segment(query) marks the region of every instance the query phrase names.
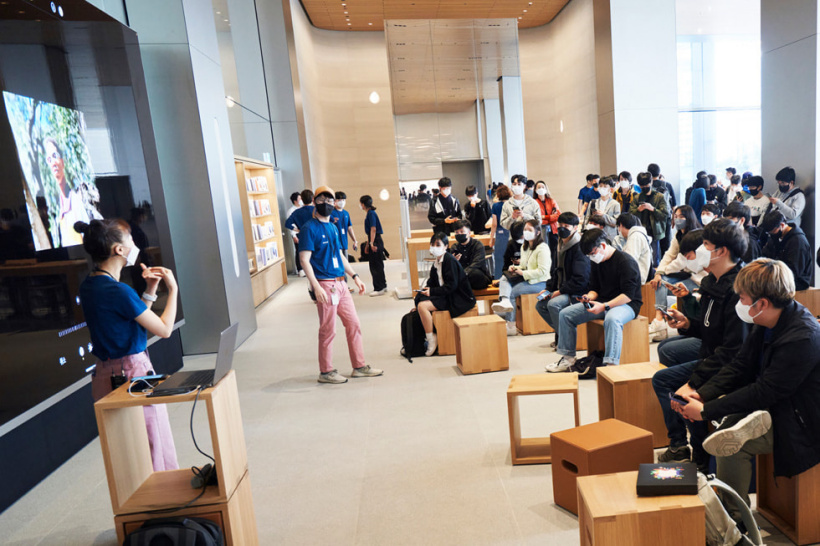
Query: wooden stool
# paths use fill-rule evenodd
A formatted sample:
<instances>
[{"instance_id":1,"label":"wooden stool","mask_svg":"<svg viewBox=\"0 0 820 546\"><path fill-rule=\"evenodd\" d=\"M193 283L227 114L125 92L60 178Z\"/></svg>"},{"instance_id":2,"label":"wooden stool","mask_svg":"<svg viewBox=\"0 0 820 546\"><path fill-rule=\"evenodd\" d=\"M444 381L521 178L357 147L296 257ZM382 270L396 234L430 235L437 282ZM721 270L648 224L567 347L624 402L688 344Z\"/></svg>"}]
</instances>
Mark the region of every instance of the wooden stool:
<instances>
[{"instance_id":1,"label":"wooden stool","mask_svg":"<svg viewBox=\"0 0 820 546\"><path fill-rule=\"evenodd\" d=\"M599 422L551 434L553 461L552 474L554 502L574 514L578 514L578 503L576 481L578 477L624 471L637 470L641 463L654 463L654 457L651 433L630 424L614 419L608 419Z\"/></svg>"},{"instance_id":2,"label":"wooden stool","mask_svg":"<svg viewBox=\"0 0 820 546\"><path fill-rule=\"evenodd\" d=\"M581 351L586 351L588 348L587 323L579 325L576 329L576 350Z\"/></svg>"},{"instance_id":3,"label":"wooden stool","mask_svg":"<svg viewBox=\"0 0 820 546\"><path fill-rule=\"evenodd\" d=\"M705 508L697 495L686 495L647 497L638 497L636 491L637 471L602 475L581 477L577 479L580 537L581 546L603 546L696 545L705 544Z\"/></svg>"},{"instance_id":4,"label":"wooden stool","mask_svg":"<svg viewBox=\"0 0 820 546\"><path fill-rule=\"evenodd\" d=\"M545 322L535 308L537 301L537 294L522 294L516 298L516 326L519 332L523 335L530 335L554 332L553 328Z\"/></svg>"},{"instance_id":5,"label":"wooden stool","mask_svg":"<svg viewBox=\"0 0 820 546\"><path fill-rule=\"evenodd\" d=\"M513 377L507 391L507 399L512 459L512 464L542 464L551 462L551 453L550 438L521 438L521 432L518 397L522 396L569 393L573 394L574 406L575 426L579 426L578 378L576 373L570 373L522 375Z\"/></svg>"},{"instance_id":6,"label":"wooden stool","mask_svg":"<svg viewBox=\"0 0 820 546\"><path fill-rule=\"evenodd\" d=\"M499 296L499 288L492 285L482 290L474 290L473 293L478 305L478 302L483 302L484 309L483 314L490 314L490 307L492 303L498 300Z\"/></svg>"},{"instance_id":7,"label":"wooden stool","mask_svg":"<svg viewBox=\"0 0 820 546\"><path fill-rule=\"evenodd\" d=\"M660 405L652 385L652 378L657 371L665 368L661 363L641 363L597 368L598 410L600 420L614 418L651 432L653 436L653 447L657 448L669 445L667 430Z\"/></svg>"},{"instance_id":8,"label":"wooden stool","mask_svg":"<svg viewBox=\"0 0 820 546\"><path fill-rule=\"evenodd\" d=\"M757 455L757 511L792 541L800 546L820 542L820 519L817 515L820 511L820 464L792 478L778 477L775 483L773 458L771 454Z\"/></svg>"},{"instance_id":9,"label":"wooden stool","mask_svg":"<svg viewBox=\"0 0 820 546\"><path fill-rule=\"evenodd\" d=\"M646 317L639 314L636 318L624 325L621 356L619 363L624 364L647 362L649 358L649 346L648 321ZM605 342L603 320L595 320L587 323L588 351L605 351Z\"/></svg>"},{"instance_id":10,"label":"wooden stool","mask_svg":"<svg viewBox=\"0 0 820 546\"><path fill-rule=\"evenodd\" d=\"M642 304L639 314L646 317L651 322L655 317L656 310L655 305L655 292L647 282L641 286Z\"/></svg>"},{"instance_id":11,"label":"wooden stool","mask_svg":"<svg viewBox=\"0 0 820 546\"><path fill-rule=\"evenodd\" d=\"M814 316L820 315L820 289L811 287L806 290L796 291L794 299L799 303L806 307Z\"/></svg>"},{"instance_id":12,"label":"wooden stool","mask_svg":"<svg viewBox=\"0 0 820 546\"><path fill-rule=\"evenodd\" d=\"M463 374L470 374L509 370L509 360L505 320L496 315L480 316L460 317L453 319L457 364Z\"/></svg>"},{"instance_id":13,"label":"wooden stool","mask_svg":"<svg viewBox=\"0 0 820 546\"><path fill-rule=\"evenodd\" d=\"M443 356L456 354L456 346L454 333L453 320L450 315L449 311L435 311L432 313L434 329L437 335L438 355ZM474 307L459 317L469 317L478 316L478 308Z\"/></svg>"}]
</instances>

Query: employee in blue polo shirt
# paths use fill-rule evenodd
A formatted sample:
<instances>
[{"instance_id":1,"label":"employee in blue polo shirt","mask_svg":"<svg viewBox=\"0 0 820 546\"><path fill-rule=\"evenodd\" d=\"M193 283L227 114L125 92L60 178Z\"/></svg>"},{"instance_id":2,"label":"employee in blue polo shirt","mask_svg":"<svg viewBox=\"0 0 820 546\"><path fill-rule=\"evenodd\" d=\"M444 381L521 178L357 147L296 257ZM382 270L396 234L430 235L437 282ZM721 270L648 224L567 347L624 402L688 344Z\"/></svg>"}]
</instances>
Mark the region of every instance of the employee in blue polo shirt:
<instances>
[{"instance_id":1,"label":"employee in blue polo shirt","mask_svg":"<svg viewBox=\"0 0 820 546\"><path fill-rule=\"evenodd\" d=\"M365 286L350 266L342 250L338 229L329 221L335 205L335 195L332 189L324 185L316 189L314 201L315 217L304 225L300 231L299 248L300 260L316 299L320 322L318 341L318 355L320 370L319 383L345 383L349 380L337 372L332 365L333 342L336 334L336 316L340 317L345 328L349 353L353 370L351 378L382 376L383 371L365 364L360 322L351 296L344 278L345 272L354 279L360 294L364 294Z\"/></svg>"},{"instance_id":2,"label":"employee in blue polo shirt","mask_svg":"<svg viewBox=\"0 0 820 546\"><path fill-rule=\"evenodd\" d=\"M339 232L341 247L346 258L349 256L348 251L348 236L353 240L353 251L357 250L358 244L353 228L349 212L345 210L346 198L346 194L340 190L335 193L335 207L331 214L331 222L335 224Z\"/></svg>"}]
</instances>

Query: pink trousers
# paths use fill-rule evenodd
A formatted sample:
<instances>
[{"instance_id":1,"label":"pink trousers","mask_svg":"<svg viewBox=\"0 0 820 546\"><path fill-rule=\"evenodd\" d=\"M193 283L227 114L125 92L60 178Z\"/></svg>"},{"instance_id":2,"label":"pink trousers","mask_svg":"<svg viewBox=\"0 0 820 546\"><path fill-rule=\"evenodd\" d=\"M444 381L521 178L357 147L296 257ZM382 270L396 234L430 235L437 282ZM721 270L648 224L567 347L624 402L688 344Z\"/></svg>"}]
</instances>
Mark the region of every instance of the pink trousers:
<instances>
[{"instance_id":1,"label":"pink trousers","mask_svg":"<svg viewBox=\"0 0 820 546\"><path fill-rule=\"evenodd\" d=\"M331 301L325 304L317 301L317 306L320 323L318 339L318 356L321 373L327 373L334 369L332 363L333 344L336 334L336 317L340 317L345 329L349 354L353 369L365 366L361 328L355 307L346 282L337 280L319 280L320 284ZM335 299L338 295L338 304L333 305L331 298Z\"/></svg>"},{"instance_id":2,"label":"pink trousers","mask_svg":"<svg viewBox=\"0 0 820 546\"><path fill-rule=\"evenodd\" d=\"M143 407L154 471L174 470L179 468L172 433L165 403ZM117 359L112 359L102 362L98 362L92 378L92 393L95 401L99 400L112 391L111 376L123 373L128 379L153 373L153 368L147 351Z\"/></svg>"}]
</instances>

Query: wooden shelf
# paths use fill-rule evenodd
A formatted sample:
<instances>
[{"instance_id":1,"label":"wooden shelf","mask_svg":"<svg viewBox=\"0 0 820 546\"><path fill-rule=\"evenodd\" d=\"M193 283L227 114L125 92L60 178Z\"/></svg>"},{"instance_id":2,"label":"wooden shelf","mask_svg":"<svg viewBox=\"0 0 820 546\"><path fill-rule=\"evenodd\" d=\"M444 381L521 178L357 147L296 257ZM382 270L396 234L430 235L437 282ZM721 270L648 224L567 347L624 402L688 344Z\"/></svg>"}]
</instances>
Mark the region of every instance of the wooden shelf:
<instances>
[{"instance_id":1,"label":"wooden shelf","mask_svg":"<svg viewBox=\"0 0 820 546\"><path fill-rule=\"evenodd\" d=\"M279 237L275 234L271 236L260 240L254 240L254 245L258 245L264 242L276 239Z\"/></svg>"},{"instance_id":2,"label":"wooden shelf","mask_svg":"<svg viewBox=\"0 0 820 546\"><path fill-rule=\"evenodd\" d=\"M251 220L256 219L265 218L273 216L275 216L274 213L268 213L270 214L257 215L259 216L250 215Z\"/></svg>"},{"instance_id":3,"label":"wooden shelf","mask_svg":"<svg viewBox=\"0 0 820 546\"><path fill-rule=\"evenodd\" d=\"M262 195L271 195L274 193L270 191L249 191L248 190L247 195L251 196Z\"/></svg>"},{"instance_id":4,"label":"wooden shelf","mask_svg":"<svg viewBox=\"0 0 820 546\"><path fill-rule=\"evenodd\" d=\"M120 513L124 514L142 512L185 505L201 493L201 488L195 489L191 486L192 471L189 467L172 471L156 472L150 475L146 481L120 506ZM228 498L219 494L217 486L208 486L203 496L191 505L195 506L227 502Z\"/></svg>"},{"instance_id":5,"label":"wooden shelf","mask_svg":"<svg viewBox=\"0 0 820 546\"><path fill-rule=\"evenodd\" d=\"M256 271L254 275L262 272L270 267L271 267L284 261L286 259L283 257L279 257L266 265L262 266L257 266Z\"/></svg>"}]
</instances>

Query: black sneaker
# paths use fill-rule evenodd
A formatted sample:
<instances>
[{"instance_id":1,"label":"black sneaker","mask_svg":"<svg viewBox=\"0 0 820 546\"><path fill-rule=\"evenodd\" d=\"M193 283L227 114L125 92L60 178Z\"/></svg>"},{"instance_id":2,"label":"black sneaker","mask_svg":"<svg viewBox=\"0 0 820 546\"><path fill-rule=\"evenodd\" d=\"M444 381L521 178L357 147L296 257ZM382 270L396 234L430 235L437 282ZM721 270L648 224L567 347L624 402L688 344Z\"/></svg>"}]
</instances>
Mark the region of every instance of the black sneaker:
<instances>
[{"instance_id":1,"label":"black sneaker","mask_svg":"<svg viewBox=\"0 0 820 546\"><path fill-rule=\"evenodd\" d=\"M692 450L692 461L697 467L697 471L705 475L709 475L709 465L711 457L707 452L701 448L700 449L694 448Z\"/></svg>"},{"instance_id":2,"label":"black sneaker","mask_svg":"<svg viewBox=\"0 0 820 546\"><path fill-rule=\"evenodd\" d=\"M689 462L691 459L691 452L688 444L683 446L675 447L669 447L665 452L658 456L658 463L683 462Z\"/></svg>"}]
</instances>

